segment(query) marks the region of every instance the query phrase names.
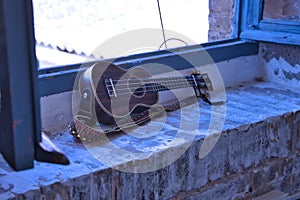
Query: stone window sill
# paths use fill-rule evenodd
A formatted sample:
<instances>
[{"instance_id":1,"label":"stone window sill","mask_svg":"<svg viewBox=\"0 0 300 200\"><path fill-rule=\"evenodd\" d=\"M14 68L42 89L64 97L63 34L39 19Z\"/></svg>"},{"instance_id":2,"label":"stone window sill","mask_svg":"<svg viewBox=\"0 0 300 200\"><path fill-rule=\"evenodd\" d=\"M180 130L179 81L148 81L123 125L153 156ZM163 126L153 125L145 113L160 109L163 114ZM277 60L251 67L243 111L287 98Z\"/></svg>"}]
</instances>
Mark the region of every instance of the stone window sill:
<instances>
[{"instance_id":1,"label":"stone window sill","mask_svg":"<svg viewBox=\"0 0 300 200\"><path fill-rule=\"evenodd\" d=\"M225 146L229 147L228 151L235 151L233 142L240 143L240 151L239 156L232 167L234 172L228 172L229 174L242 173L246 169L252 166L260 165L263 159L271 159L272 157L283 158L289 157L291 151L300 151L299 132L287 134L283 133L280 124L276 128L271 124L268 130L261 129L263 133L257 133L247 138L254 141L245 141L236 135L236 141L230 140L233 150L224 139L231 135L242 134L246 134L252 128L266 121L279 118L283 120L289 119L292 116L299 119L300 101L298 90L273 83L263 82L255 82L226 90L227 100L226 104L227 106L226 118L220 139L213 149L203 161L210 159L214 160L212 156ZM104 184L100 187L111 187L112 182L98 181L93 177L99 174L104 174L103 179L108 178L107 175L113 173L110 168L102 164L90 154L82 143L75 142L71 135L66 132L58 132L50 137L56 145L66 153L72 163L67 166L38 162L35 162L35 168L19 172L14 172L5 162L1 156L0 161L0 199L4 199L21 195L25 195L25 197L39 197L46 194L48 190L54 189L56 184L64 185L63 190L69 191L73 189L82 190L78 187L88 180L85 188L87 195L94 195L92 189L86 189L90 184ZM264 142L264 137L276 143L276 147L272 147L271 152L264 152L265 156L248 157L247 149L254 153L256 151L247 146L249 142L253 142L259 138L261 143L253 148L261 148L260 152L265 150L261 147ZM189 155L190 168L193 168L191 157L199 157L199 149L203 141L208 136L199 131L196 135L193 144L184 155L185 157ZM138 150L133 148L140 146L131 142L126 143L128 135L124 134L116 134L111 137L111 141L123 141L122 146L125 149ZM212 174L203 175L205 178L200 185L205 185L206 183L220 179L223 175L218 175L216 167ZM143 146L144 150L152 148L155 142L169 140L168 135L164 136L158 137L151 143L145 143ZM159 148L152 152L146 160L158 154L167 150L168 148ZM201 114L209 113L210 107L201 102ZM187 189L197 187L197 180L189 180L196 185L190 184ZM110 196L109 189L105 188L102 192L103 196ZM182 143L172 146L175 151L182 146ZM52 194L64 195L59 191L54 190ZM233 157L234 152L228 152L229 154L224 157ZM166 168L175 167L176 162ZM174 196L179 191L175 191L170 195ZM194 173L193 169L188 169L189 173ZM196 170L201 174L208 172ZM148 173L139 175L146 177ZM101 192L101 188L97 188L98 192ZM221 163L225 159L220 159ZM266 130L268 134L265 136Z\"/></svg>"}]
</instances>

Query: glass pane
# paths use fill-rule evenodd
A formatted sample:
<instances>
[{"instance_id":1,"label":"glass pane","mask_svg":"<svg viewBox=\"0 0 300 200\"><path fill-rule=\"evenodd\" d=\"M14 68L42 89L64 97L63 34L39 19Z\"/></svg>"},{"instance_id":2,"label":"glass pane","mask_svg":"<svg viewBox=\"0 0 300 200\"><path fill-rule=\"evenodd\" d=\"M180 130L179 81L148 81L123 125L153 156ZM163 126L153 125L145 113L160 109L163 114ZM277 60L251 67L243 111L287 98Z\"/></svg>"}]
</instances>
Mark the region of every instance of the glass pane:
<instances>
[{"instance_id":1,"label":"glass pane","mask_svg":"<svg viewBox=\"0 0 300 200\"><path fill-rule=\"evenodd\" d=\"M264 6L263 19L267 19L284 20L295 21L300 22L300 0L265 0Z\"/></svg>"},{"instance_id":2,"label":"glass pane","mask_svg":"<svg viewBox=\"0 0 300 200\"><path fill-rule=\"evenodd\" d=\"M45 67L78 63L85 62L88 57L90 60L107 58L107 55L101 54L93 54L93 51L100 45L125 32L138 29L153 28L159 30L160 44L164 41L161 29L161 24L157 0L116 0L112 1L104 0L33 0L34 9L35 32L37 44L37 56L40 62L40 67ZM171 0L160 0L160 7L164 28L178 33L184 36L183 38L179 37L174 39L172 35L166 33L165 36L168 45L162 45L156 44L150 47L142 47L137 50L124 51L124 55L157 50L160 48L170 48L198 43L203 43L208 41L208 0L181 0L175 2ZM110 47L116 49L125 45L124 41ZM138 38L144 38L149 41L153 40L151 35L142 35ZM109 53L109 57L115 57L120 56L120 51L114 55ZM134 41L134 37L129 41ZM186 38L190 39L187 42Z\"/></svg>"}]
</instances>

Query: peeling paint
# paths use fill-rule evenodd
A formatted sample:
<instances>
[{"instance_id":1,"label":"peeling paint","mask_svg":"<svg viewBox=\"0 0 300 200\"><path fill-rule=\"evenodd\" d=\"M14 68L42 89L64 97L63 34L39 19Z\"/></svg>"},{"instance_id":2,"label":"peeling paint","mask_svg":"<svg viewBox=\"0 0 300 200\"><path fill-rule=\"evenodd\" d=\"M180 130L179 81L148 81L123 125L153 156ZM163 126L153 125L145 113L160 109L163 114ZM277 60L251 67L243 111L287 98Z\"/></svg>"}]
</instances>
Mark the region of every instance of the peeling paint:
<instances>
[{"instance_id":1,"label":"peeling paint","mask_svg":"<svg viewBox=\"0 0 300 200\"><path fill-rule=\"evenodd\" d=\"M295 79L300 81L300 72L296 73L288 72L284 70L282 70L283 73L285 77L286 78L290 80L291 80Z\"/></svg>"},{"instance_id":2,"label":"peeling paint","mask_svg":"<svg viewBox=\"0 0 300 200\"><path fill-rule=\"evenodd\" d=\"M2 194L9 191L13 189L14 185L13 187L13 184L9 184L7 185L0 185L0 194Z\"/></svg>"},{"instance_id":3,"label":"peeling paint","mask_svg":"<svg viewBox=\"0 0 300 200\"><path fill-rule=\"evenodd\" d=\"M300 47L297 47L289 45L272 44L266 43L260 43L260 54L262 63L262 68L264 72L264 77L266 81L274 82L289 86L299 87L300 83L300 61L299 57L300 53Z\"/></svg>"},{"instance_id":4,"label":"peeling paint","mask_svg":"<svg viewBox=\"0 0 300 200\"><path fill-rule=\"evenodd\" d=\"M261 52L263 59L267 62L268 62L272 59L275 58L278 60L281 58L285 59L288 63L294 67L300 64L299 56L300 54L300 47L296 46L288 45L274 44L268 43L264 43L262 44L261 45Z\"/></svg>"}]
</instances>

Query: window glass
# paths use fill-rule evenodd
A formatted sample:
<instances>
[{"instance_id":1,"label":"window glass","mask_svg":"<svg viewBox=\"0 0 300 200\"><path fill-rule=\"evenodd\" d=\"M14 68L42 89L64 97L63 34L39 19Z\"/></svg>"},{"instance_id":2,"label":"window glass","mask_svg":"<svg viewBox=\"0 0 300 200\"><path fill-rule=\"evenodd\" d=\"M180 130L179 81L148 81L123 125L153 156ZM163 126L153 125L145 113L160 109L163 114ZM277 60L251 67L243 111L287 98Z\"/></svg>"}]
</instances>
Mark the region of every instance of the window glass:
<instances>
[{"instance_id":1,"label":"window glass","mask_svg":"<svg viewBox=\"0 0 300 200\"><path fill-rule=\"evenodd\" d=\"M138 29L153 28L161 31L161 23L157 0L68 0L33 0L34 10L35 33L37 45L36 50L38 59L41 67L45 67L78 63L88 60L108 58L106 55L96 55L92 53L98 46L109 40L113 37L122 33ZM209 5L208 0L181 0L177 1L167 0L160 0L160 8L163 25L165 29L177 32L185 36L195 43L203 43L208 41L208 19ZM176 38L167 42L169 43L173 42L173 45L162 45L161 48L167 48L190 45L192 42L186 42L184 38ZM152 48L139 49L138 53L156 50ZM173 37L166 34L165 41ZM121 56L109 54L109 57L116 57ZM151 41L152 37L147 35L147 40ZM131 55L138 51L130 51ZM122 41L117 46L123 46ZM157 47L158 50L160 45L155 44ZM163 37L162 32L159 37ZM111 48L117 48L115 45ZM165 40L161 39L162 43Z\"/></svg>"},{"instance_id":2,"label":"window glass","mask_svg":"<svg viewBox=\"0 0 300 200\"><path fill-rule=\"evenodd\" d=\"M265 0L264 4L263 19L286 20L300 22L300 0Z\"/></svg>"}]
</instances>

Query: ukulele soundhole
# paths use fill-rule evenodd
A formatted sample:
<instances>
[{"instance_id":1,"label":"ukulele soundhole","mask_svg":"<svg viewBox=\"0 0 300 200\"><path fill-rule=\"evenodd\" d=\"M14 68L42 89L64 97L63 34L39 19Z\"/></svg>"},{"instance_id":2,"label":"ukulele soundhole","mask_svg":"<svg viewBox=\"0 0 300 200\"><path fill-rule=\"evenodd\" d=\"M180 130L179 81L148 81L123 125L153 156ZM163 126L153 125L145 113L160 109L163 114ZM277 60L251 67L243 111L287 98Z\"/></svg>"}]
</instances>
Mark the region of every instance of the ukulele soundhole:
<instances>
[{"instance_id":1,"label":"ukulele soundhole","mask_svg":"<svg viewBox=\"0 0 300 200\"><path fill-rule=\"evenodd\" d=\"M128 81L127 85L129 92L130 90L131 95L135 96L133 97L141 98L145 96L146 92L146 88L145 84L142 79L136 76L133 76L128 79Z\"/></svg>"}]
</instances>

